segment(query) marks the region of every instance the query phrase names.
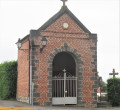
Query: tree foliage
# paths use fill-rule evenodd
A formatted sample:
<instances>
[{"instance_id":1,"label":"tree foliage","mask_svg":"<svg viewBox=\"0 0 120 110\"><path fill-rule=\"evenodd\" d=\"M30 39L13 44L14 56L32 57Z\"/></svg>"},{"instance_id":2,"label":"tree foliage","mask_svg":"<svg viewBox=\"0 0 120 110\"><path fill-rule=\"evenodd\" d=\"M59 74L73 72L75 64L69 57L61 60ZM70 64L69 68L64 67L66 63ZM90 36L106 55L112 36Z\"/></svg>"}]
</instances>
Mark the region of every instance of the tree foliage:
<instances>
[{"instance_id":1,"label":"tree foliage","mask_svg":"<svg viewBox=\"0 0 120 110\"><path fill-rule=\"evenodd\" d=\"M108 95L108 99L112 104L112 106L119 106L120 104L120 78L110 78L112 79L108 79L107 82L107 89Z\"/></svg>"},{"instance_id":2,"label":"tree foliage","mask_svg":"<svg viewBox=\"0 0 120 110\"><path fill-rule=\"evenodd\" d=\"M5 99L3 100L7 99L14 98L16 97L16 90L17 76L17 62L15 61L11 61L9 62L5 62L1 64L0 65L0 99Z\"/></svg>"}]
</instances>

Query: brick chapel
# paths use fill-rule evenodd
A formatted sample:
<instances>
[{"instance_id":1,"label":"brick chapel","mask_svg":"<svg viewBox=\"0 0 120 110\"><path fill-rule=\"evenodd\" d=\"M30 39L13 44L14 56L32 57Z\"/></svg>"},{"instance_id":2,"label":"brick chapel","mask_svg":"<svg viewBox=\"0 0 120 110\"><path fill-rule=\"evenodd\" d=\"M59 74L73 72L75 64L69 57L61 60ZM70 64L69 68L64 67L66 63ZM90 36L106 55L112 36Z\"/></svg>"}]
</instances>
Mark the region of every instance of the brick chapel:
<instances>
[{"instance_id":1,"label":"brick chapel","mask_svg":"<svg viewBox=\"0 0 120 110\"><path fill-rule=\"evenodd\" d=\"M18 47L18 66L17 89L17 100L22 102L26 102L30 104L43 106L62 105L71 105L89 107L97 107L97 34L94 34L89 31L78 19L68 8L64 3L68 0L63 0L63 5L59 12L56 14L37 30L31 30L29 34L22 39L19 39L17 43Z\"/></svg>"}]
</instances>

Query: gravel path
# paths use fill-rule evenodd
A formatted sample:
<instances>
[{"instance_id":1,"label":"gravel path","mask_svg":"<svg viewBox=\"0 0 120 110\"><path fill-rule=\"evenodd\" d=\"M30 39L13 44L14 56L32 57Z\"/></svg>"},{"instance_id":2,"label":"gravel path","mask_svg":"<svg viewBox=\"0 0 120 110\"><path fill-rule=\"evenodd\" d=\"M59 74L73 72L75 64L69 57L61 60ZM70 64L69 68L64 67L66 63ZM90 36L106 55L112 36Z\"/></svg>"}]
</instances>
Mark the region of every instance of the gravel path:
<instances>
[{"instance_id":1,"label":"gravel path","mask_svg":"<svg viewBox=\"0 0 120 110\"><path fill-rule=\"evenodd\" d=\"M34 106L24 103L16 101L4 101L0 100L0 107L6 107L21 108L26 108L24 110L28 108L42 110L120 110L120 107L112 107L98 108L89 108L77 107L69 106L71 107L67 106L50 106L44 107L38 106Z\"/></svg>"}]
</instances>

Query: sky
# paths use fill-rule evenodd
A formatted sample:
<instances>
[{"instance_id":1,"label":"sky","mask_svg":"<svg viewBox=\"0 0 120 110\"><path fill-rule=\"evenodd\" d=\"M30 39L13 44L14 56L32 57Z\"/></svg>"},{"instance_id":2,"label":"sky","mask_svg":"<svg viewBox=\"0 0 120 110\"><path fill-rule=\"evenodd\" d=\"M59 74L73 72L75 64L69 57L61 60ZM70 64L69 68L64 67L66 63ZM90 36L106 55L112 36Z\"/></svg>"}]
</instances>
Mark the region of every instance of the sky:
<instances>
[{"instance_id":1,"label":"sky","mask_svg":"<svg viewBox=\"0 0 120 110\"><path fill-rule=\"evenodd\" d=\"M104 81L113 76L109 76L109 73L111 73L113 68L119 73L118 77L120 77L120 47L120 31L120 5L119 0L68 0L66 3L67 6L82 23L93 33L97 33L98 37L97 50L97 58L98 62L97 63L99 75L102 76L102 77ZM45 22L55 14L61 9L62 3L60 0L0 0L0 63L4 63L2 62L7 61L17 60L17 47L15 43L17 42L18 38L22 38L28 34L29 34L30 30L33 29L37 29L42 26Z\"/></svg>"}]
</instances>

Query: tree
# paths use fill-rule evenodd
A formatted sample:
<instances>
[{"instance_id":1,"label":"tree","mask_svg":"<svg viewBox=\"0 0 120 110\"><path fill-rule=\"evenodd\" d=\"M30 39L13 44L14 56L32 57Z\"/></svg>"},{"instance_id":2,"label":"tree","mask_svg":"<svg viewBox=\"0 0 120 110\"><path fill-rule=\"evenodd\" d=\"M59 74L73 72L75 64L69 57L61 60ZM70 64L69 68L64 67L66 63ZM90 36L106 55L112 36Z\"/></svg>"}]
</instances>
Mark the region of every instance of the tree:
<instances>
[{"instance_id":1,"label":"tree","mask_svg":"<svg viewBox=\"0 0 120 110\"><path fill-rule=\"evenodd\" d=\"M108 99L112 104L112 106L119 106L120 104L120 78L110 78L112 79L108 79L107 82L107 89L108 95Z\"/></svg>"}]
</instances>

